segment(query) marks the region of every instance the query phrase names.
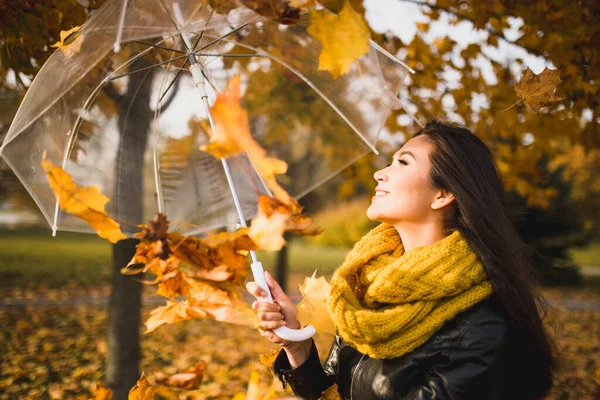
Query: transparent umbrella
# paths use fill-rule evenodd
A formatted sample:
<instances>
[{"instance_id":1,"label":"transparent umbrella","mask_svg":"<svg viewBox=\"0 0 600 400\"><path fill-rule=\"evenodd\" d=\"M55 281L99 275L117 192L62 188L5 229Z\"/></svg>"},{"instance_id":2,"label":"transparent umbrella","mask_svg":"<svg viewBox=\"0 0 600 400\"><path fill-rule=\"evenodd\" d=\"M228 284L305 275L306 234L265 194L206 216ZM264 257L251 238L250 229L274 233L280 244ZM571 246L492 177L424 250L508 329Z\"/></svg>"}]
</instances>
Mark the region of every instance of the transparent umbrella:
<instances>
[{"instance_id":1,"label":"transparent umbrella","mask_svg":"<svg viewBox=\"0 0 600 400\"><path fill-rule=\"evenodd\" d=\"M0 153L32 196L53 230L92 231L86 223L60 210L41 166L42 155L65 169L79 185L96 186L112 200L107 205L108 214L120 223L125 234L134 234L137 225L149 219L158 211L168 215L175 229L188 235L201 230L241 224L256 214L258 194L272 194L273 186L299 199L363 155L375 150L375 143L392 108L398 105L397 93L410 69L372 41L368 53L357 60L348 72L335 80L328 71L318 71L320 43L307 33L308 13L300 12L293 25L283 25L242 6L231 9L212 9L206 2L187 0L109 0L45 63L31 85L0 149ZM210 107L232 79L238 79L241 102L254 143L269 157L284 164L270 185L248 150L219 159L199 149L209 143L210 134L219 130L210 114ZM121 50L115 53L115 40Z\"/></svg>"}]
</instances>

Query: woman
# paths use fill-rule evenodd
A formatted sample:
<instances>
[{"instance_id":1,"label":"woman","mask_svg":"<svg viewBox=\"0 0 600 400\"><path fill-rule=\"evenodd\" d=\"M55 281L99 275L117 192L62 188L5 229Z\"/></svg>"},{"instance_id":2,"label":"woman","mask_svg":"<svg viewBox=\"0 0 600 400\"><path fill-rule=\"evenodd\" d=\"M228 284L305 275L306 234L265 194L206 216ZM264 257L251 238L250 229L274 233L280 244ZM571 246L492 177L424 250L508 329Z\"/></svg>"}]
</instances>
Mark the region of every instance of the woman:
<instances>
[{"instance_id":1,"label":"woman","mask_svg":"<svg viewBox=\"0 0 600 400\"><path fill-rule=\"evenodd\" d=\"M278 338L271 330L283 325L299 329L295 308L276 282L266 276L276 304L257 301L253 303L261 322L263 336L283 347L273 367L284 383L289 383L296 394L307 399L317 399L325 389L336 383L343 399L542 399L549 390L555 361L553 342L543 325L533 271L526 259L524 246L513 228L504 199L504 189L497 173L491 153L483 142L465 128L432 120L396 153L391 164L373 175L378 184L367 214L369 218L382 222L358 242L331 279L332 291L328 303L338 333L323 368L312 340L293 343ZM247 290L260 300L261 290L255 283L248 283Z\"/></svg>"}]
</instances>

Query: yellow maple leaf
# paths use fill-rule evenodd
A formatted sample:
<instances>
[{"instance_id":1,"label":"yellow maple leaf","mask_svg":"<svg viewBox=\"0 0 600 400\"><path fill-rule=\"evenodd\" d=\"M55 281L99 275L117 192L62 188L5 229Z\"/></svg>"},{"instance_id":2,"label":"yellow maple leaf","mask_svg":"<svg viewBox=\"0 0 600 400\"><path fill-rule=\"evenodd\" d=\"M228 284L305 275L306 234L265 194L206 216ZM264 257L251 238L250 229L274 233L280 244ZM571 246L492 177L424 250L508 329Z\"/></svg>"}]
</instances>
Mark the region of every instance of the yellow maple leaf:
<instances>
[{"instance_id":1,"label":"yellow maple leaf","mask_svg":"<svg viewBox=\"0 0 600 400\"><path fill-rule=\"evenodd\" d=\"M285 174L287 170L287 165L284 161L267 156L266 151L252 136L249 126L247 111L240 106L240 78L237 74L231 79L228 91L219 93L211 111L215 125L215 132L210 132L210 143L199 148L219 159L246 151L256 170L261 176L276 198L288 203L290 196L276 181L276 175Z\"/></svg>"},{"instance_id":2,"label":"yellow maple leaf","mask_svg":"<svg viewBox=\"0 0 600 400\"><path fill-rule=\"evenodd\" d=\"M93 186L85 187L78 187L73 181L72 177L60 167L54 165L48 160L44 158L42 161L42 166L46 172L49 183L59 203L60 208L66 212L84 220L95 230L99 236L108 240L112 243L128 238L120 231L120 225L114 220L106 215L105 204L109 202L109 198L101 193L98 188Z\"/></svg>"},{"instance_id":3,"label":"yellow maple leaf","mask_svg":"<svg viewBox=\"0 0 600 400\"><path fill-rule=\"evenodd\" d=\"M335 335L335 327L330 315L327 300L331 291L331 287L324 277L316 278L316 270L311 277L307 277L302 285L300 285L300 289L303 299L297 306L297 318L302 325L312 324L319 334L328 334Z\"/></svg>"},{"instance_id":4,"label":"yellow maple leaf","mask_svg":"<svg viewBox=\"0 0 600 400\"><path fill-rule=\"evenodd\" d=\"M514 88L517 94L525 104L529 110L539 113L540 109L544 107L549 106L563 99L555 95L556 85L561 82L559 71L546 68L538 75L534 74L528 67Z\"/></svg>"},{"instance_id":5,"label":"yellow maple leaf","mask_svg":"<svg viewBox=\"0 0 600 400\"><path fill-rule=\"evenodd\" d=\"M56 48L57 48L63 51L66 57L70 58L74 54L79 52L82 44L84 40L84 35L82 34L77 35L70 43L66 44L65 42L70 35L74 34L79 31L80 27L81 26L77 26L69 30L60 32L60 40L50 46Z\"/></svg>"},{"instance_id":6,"label":"yellow maple leaf","mask_svg":"<svg viewBox=\"0 0 600 400\"><path fill-rule=\"evenodd\" d=\"M130 400L154 400L156 392L158 388L156 386L152 386L145 378L143 373L142 376L138 380L136 385L129 391L128 398Z\"/></svg>"},{"instance_id":7,"label":"yellow maple leaf","mask_svg":"<svg viewBox=\"0 0 600 400\"><path fill-rule=\"evenodd\" d=\"M355 11L347 1L338 16L324 10L310 10L310 24L306 31L317 39L322 46L322 50L319 59L319 70L328 70L335 79L349 71L351 65L361 56L369 52L369 30L361 15Z\"/></svg>"}]
</instances>

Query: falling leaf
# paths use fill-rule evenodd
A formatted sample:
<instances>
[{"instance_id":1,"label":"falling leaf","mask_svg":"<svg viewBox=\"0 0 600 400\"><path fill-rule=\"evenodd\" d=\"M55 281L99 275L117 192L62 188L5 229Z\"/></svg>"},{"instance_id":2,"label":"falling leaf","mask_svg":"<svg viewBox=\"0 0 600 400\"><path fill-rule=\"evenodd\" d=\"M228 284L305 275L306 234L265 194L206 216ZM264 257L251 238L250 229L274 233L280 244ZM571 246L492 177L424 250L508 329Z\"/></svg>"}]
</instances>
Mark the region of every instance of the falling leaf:
<instances>
[{"instance_id":1,"label":"falling leaf","mask_svg":"<svg viewBox=\"0 0 600 400\"><path fill-rule=\"evenodd\" d=\"M217 98L211 109L216 131L210 133L210 141L208 145L201 146L201 150L209 153L218 159L246 151L256 170L276 197L285 203L289 202L290 196L277 182L275 176L285 174L287 170L287 164L283 161L272 157L268 157L265 150L254 139L250 131L247 111L242 108L240 104L241 91L240 86L240 78L237 74L231 79L228 91L218 93Z\"/></svg>"},{"instance_id":2,"label":"falling leaf","mask_svg":"<svg viewBox=\"0 0 600 400\"><path fill-rule=\"evenodd\" d=\"M282 350L278 348L274 348L276 349L271 349L269 352L264 354L260 354L259 357L261 364L262 364L267 367L271 367Z\"/></svg>"},{"instance_id":3,"label":"falling leaf","mask_svg":"<svg viewBox=\"0 0 600 400\"><path fill-rule=\"evenodd\" d=\"M192 390L197 389L203 377L206 367L206 362L200 361L183 372L178 373L168 376L166 374L160 373L155 374L156 383L164 386L178 388L188 390Z\"/></svg>"},{"instance_id":4,"label":"falling leaf","mask_svg":"<svg viewBox=\"0 0 600 400\"><path fill-rule=\"evenodd\" d=\"M258 327L258 321L254 312L233 287L224 286L218 287L205 282L196 282L192 281L189 289L190 293L189 297L186 301L178 302L168 301L167 305L151 310L151 317L145 322L147 334L164 324L172 324L194 318L207 318L225 322L253 327Z\"/></svg>"},{"instance_id":5,"label":"falling leaf","mask_svg":"<svg viewBox=\"0 0 600 400\"><path fill-rule=\"evenodd\" d=\"M44 158L42 161L42 166L46 172L49 183L59 203L60 208L66 212L84 220L97 232L99 236L108 240L112 243L128 238L120 231L120 225L106 214L105 208L105 204L109 202L109 198L102 194L97 187L92 186L86 187L78 187L73 181L72 177L60 167L55 166L48 160Z\"/></svg>"},{"instance_id":6,"label":"falling leaf","mask_svg":"<svg viewBox=\"0 0 600 400\"><path fill-rule=\"evenodd\" d=\"M290 0L289 4L290 4L291 7L302 8L314 7L316 4L316 0Z\"/></svg>"},{"instance_id":7,"label":"falling leaf","mask_svg":"<svg viewBox=\"0 0 600 400\"><path fill-rule=\"evenodd\" d=\"M538 75L534 74L528 67L514 88L517 94L525 104L529 110L539 113L540 109L544 107L549 106L559 101L565 99L555 95L556 85L561 82L559 71L546 68Z\"/></svg>"},{"instance_id":8,"label":"falling leaf","mask_svg":"<svg viewBox=\"0 0 600 400\"><path fill-rule=\"evenodd\" d=\"M297 318L302 325L312 324L319 334L328 334L335 335L335 327L330 315L327 300L331 291L331 287L324 277L316 278L316 270L311 277L307 277L302 285L300 285L300 289L303 299L297 306Z\"/></svg>"},{"instance_id":9,"label":"falling leaf","mask_svg":"<svg viewBox=\"0 0 600 400\"><path fill-rule=\"evenodd\" d=\"M334 384L324 391L319 399L320 400L341 400L341 397L338 391L338 385Z\"/></svg>"},{"instance_id":10,"label":"falling leaf","mask_svg":"<svg viewBox=\"0 0 600 400\"><path fill-rule=\"evenodd\" d=\"M286 242L283 236L289 216L281 213L276 213L271 216L269 216L259 211L256 217L252 220L250 228L249 234L253 241L262 249L269 251L279 251L284 246Z\"/></svg>"},{"instance_id":11,"label":"falling leaf","mask_svg":"<svg viewBox=\"0 0 600 400\"><path fill-rule=\"evenodd\" d=\"M310 10L310 24L307 31L318 40L322 47L319 59L319 70L328 70L335 79L349 71L351 65L361 56L369 52L369 30L361 15L355 11L347 1L338 16L325 10Z\"/></svg>"},{"instance_id":12,"label":"falling leaf","mask_svg":"<svg viewBox=\"0 0 600 400\"><path fill-rule=\"evenodd\" d=\"M251 239L262 249L270 251L279 251L286 242L283 236L284 232L291 232L296 234L313 236L319 234L323 231L321 227L316 226L311 219L302 214L302 208L295 199L291 198L289 204L285 204L277 199L267 196L262 195L259 197L258 212L256 216L252 221L248 234Z\"/></svg>"},{"instance_id":13,"label":"falling leaf","mask_svg":"<svg viewBox=\"0 0 600 400\"><path fill-rule=\"evenodd\" d=\"M289 25L298 22L300 15L300 10L292 6L288 0L240 0L240 2L258 14L275 20L283 24Z\"/></svg>"},{"instance_id":14,"label":"falling leaf","mask_svg":"<svg viewBox=\"0 0 600 400\"><path fill-rule=\"evenodd\" d=\"M99 385L97 387L96 395L93 400L113 400L113 397L112 390L103 387Z\"/></svg>"},{"instance_id":15,"label":"falling leaf","mask_svg":"<svg viewBox=\"0 0 600 400\"><path fill-rule=\"evenodd\" d=\"M74 54L79 52L82 44L84 40L84 35L82 34L75 35L74 40L67 44L64 42L72 35L79 31L80 27L81 26L77 26L67 31L60 31L60 40L50 46L56 48L57 48L63 51L66 57L70 58Z\"/></svg>"},{"instance_id":16,"label":"falling leaf","mask_svg":"<svg viewBox=\"0 0 600 400\"><path fill-rule=\"evenodd\" d=\"M128 400L154 400L156 392L158 388L154 386L150 385L150 384L144 377L143 373L136 385L129 391Z\"/></svg>"}]
</instances>

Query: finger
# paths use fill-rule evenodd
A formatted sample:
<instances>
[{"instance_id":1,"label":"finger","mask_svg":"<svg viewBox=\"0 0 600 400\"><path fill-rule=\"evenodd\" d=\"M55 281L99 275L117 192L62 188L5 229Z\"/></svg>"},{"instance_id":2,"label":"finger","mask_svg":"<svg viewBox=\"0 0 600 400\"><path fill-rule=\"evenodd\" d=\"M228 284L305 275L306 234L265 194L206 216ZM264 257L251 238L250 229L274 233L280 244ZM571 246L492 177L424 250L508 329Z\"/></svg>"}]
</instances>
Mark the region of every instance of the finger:
<instances>
[{"instance_id":1,"label":"finger","mask_svg":"<svg viewBox=\"0 0 600 400\"><path fill-rule=\"evenodd\" d=\"M285 326L286 322L282 320L278 321L261 321L260 325L262 329L267 330L271 330L276 329L282 326Z\"/></svg>"},{"instance_id":2,"label":"finger","mask_svg":"<svg viewBox=\"0 0 600 400\"><path fill-rule=\"evenodd\" d=\"M284 320L283 316L284 315L279 312L275 312L275 313L270 312L264 313L265 312L260 312L257 314L259 321L280 321Z\"/></svg>"},{"instance_id":3,"label":"finger","mask_svg":"<svg viewBox=\"0 0 600 400\"><path fill-rule=\"evenodd\" d=\"M286 342L278 336L272 331L265 331L264 337L270 341L281 346L284 346Z\"/></svg>"},{"instance_id":4,"label":"finger","mask_svg":"<svg viewBox=\"0 0 600 400\"><path fill-rule=\"evenodd\" d=\"M273 299L279 301L284 300L282 301L287 301L288 297L277 282L272 277L268 271L265 271L265 278L271 292Z\"/></svg>"},{"instance_id":5,"label":"finger","mask_svg":"<svg viewBox=\"0 0 600 400\"><path fill-rule=\"evenodd\" d=\"M247 282L246 287L247 291L256 298L266 297L267 293L255 282Z\"/></svg>"},{"instance_id":6,"label":"finger","mask_svg":"<svg viewBox=\"0 0 600 400\"><path fill-rule=\"evenodd\" d=\"M277 304L260 300L257 300L253 302L251 307L259 312L280 312L281 308L281 306Z\"/></svg>"}]
</instances>

